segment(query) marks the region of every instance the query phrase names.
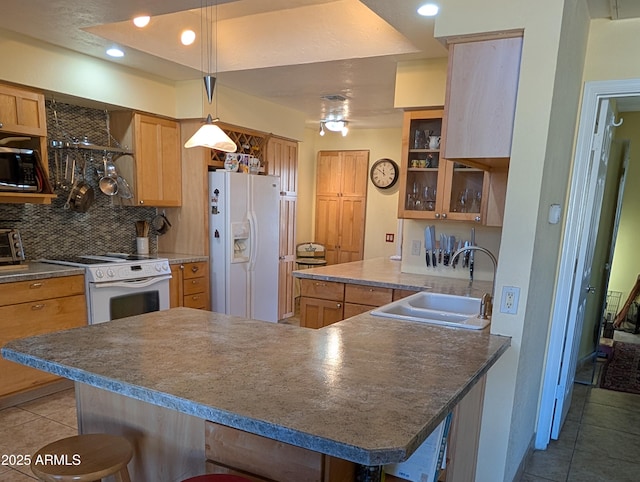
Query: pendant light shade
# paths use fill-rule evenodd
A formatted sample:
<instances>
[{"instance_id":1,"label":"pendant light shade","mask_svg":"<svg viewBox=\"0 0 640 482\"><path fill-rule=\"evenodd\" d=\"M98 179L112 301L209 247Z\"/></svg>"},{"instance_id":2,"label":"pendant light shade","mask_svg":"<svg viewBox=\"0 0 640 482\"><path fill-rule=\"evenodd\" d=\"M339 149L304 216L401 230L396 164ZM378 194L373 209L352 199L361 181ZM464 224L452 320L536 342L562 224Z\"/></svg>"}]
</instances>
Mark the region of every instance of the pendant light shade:
<instances>
[{"instance_id":1,"label":"pendant light shade","mask_svg":"<svg viewBox=\"0 0 640 482\"><path fill-rule=\"evenodd\" d=\"M237 146L221 128L215 124L218 120L212 118L211 114L208 114L206 121L198 130L184 145L185 148L199 147L205 147L218 150L224 152L236 152ZM203 79L208 102L211 106L213 99L213 95L216 81L216 77L210 74L205 74ZM211 25L209 21L210 19L208 14L209 8L202 7L202 13L204 17L206 12L207 24ZM209 55L209 67L208 71L211 72L211 49L207 48ZM217 21L217 0L216 2L216 23ZM217 38L215 47L217 50ZM217 113L217 101L216 103L216 115ZM216 27L216 37L217 35L217 25ZM202 35L204 45L204 35ZM217 62L217 53L216 55L216 64Z\"/></svg>"},{"instance_id":2,"label":"pendant light shade","mask_svg":"<svg viewBox=\"0 0 640 482\"><path fill-rule=\"evenodd\" d=\"M198 147L198 146L212 148L224 152L234 152L237 150L237 146L224 132L220 127L215 124L210 114L209 114L206 121L190 139L184 145L185 148Z\"/></svg>"}]
</instances>

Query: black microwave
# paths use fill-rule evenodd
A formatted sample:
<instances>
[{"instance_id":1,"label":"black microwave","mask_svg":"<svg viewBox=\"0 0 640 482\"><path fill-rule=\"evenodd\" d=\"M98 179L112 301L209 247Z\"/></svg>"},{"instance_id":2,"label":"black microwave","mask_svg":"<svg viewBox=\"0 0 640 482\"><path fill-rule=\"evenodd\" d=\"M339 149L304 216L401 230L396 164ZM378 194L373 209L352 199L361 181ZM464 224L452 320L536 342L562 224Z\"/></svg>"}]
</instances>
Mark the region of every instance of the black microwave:
<instances>
[{"instance_id":1,"label":"black microwave","mask_svg":"<svg viewBox=\"0 0 640 482\"><path fill-rule=\"evenodd\" d=\"M38 161L38 152L31 149L22 149L6 147L0 147L0 191L5 192L41 192L42 188L42 179L39 168Z\"/></svg>"}]
</instances>

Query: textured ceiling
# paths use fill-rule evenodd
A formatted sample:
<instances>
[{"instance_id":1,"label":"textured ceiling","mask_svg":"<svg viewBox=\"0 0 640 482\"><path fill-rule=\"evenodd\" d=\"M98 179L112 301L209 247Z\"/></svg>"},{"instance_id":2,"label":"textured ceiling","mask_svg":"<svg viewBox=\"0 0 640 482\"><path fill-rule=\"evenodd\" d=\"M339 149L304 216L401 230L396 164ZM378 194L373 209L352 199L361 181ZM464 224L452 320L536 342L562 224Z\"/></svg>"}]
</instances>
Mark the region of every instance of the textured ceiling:
<instances>
[{"instance_id":1,"label":"textured ceiling","mask_svg":"<svg viewBox=\"0 0 640 482\"><path fill-rule=\"evenodd\" d=\"M396 62L407 59L444 57L448 54L442 44L433 38L433 20L420 17L415 13L421 0L221 0L210 12L217 30L214 37L218 42L217 57L203 57L200 41L188 48L178 43L179 32L187 26L199 33L201 29L201 0L3 0L0 27L69 49L102 58L107 47L116 44L123 46L127 56L115 62L172 80L198 79L204 69L218 72L218 82L306 113L309 125L317 125L318 120L344 106L321 99L324 94L342 94L348 97L346 112L353 128L401 126L401 113L393 108ZM610 0L619 17L640 15L640 0ZM592 17L612 17L608 0L587 0ZM152 15L152 22L144 30L136 29L129 20L142 13Z\"/></svg>"}]
</instances>

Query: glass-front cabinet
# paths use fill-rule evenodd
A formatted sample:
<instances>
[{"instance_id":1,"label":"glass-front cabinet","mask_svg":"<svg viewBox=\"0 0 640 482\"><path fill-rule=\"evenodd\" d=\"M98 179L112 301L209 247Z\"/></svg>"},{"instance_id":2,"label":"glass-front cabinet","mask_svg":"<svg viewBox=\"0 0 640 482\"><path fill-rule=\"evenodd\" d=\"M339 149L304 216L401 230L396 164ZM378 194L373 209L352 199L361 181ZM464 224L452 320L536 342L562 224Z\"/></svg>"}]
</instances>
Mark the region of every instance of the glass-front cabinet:
<instances>
[{"instance_id":1,"label":"glass-front cabinet","mask_svg":"<svg viewBox=\"0 0 640 482\"><path fill-rule=\"evenodd\" d=\"M406 111L404 115L402 147L403 153L400 169L399 207L398 212L399 218L424 219L445 219L482 222L486 207L483 201L488 196L489 172L444 159L441 155L443 109Z\"/></svg>"}]
</instances>

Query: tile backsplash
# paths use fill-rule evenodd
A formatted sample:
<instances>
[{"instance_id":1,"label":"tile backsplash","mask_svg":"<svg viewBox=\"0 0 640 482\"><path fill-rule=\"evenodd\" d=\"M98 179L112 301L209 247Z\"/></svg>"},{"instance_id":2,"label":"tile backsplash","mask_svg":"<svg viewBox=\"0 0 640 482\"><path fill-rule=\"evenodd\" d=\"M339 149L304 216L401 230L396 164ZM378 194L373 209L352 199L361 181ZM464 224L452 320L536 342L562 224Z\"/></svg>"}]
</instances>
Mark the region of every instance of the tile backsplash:
<instances>
[{"instance_id":1,"label":"tile backsplash","mask_svg":"<svg viewBox=\"0 0 640 482\"><path fill-rule=\"evenodd\" d=\"M136 221L141 220L151 221L156 214L156 208L119 206L113 205L111 198L99 190L96 168L102 168L102 158L104 151L78 150L76 156L86 157L86 181L94 190L96 199L85 214L64 208L68 193L59 188L54 191L59 196L49 205L25 204L0 204L0 228L15 228L21 231L26 258L31 260L53 256L69 256L85 254L102 254L108 252L135 252ZM75 139L82 140L86 137L88 142L102 146L117 145L107 131L107 113L102 110L47 101L46 105L48 133L48 140L71 141ZM48 150L50 177L53 186L56 176L55 155L54 151L58 150L58 164L63 171L67 153L74 155L73 150L50 148ZM150 232L150 253L157 253L157 234Z\"/></svg>"}]
</instances>

